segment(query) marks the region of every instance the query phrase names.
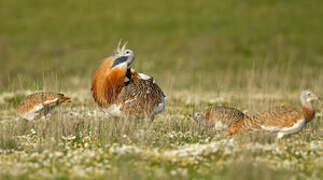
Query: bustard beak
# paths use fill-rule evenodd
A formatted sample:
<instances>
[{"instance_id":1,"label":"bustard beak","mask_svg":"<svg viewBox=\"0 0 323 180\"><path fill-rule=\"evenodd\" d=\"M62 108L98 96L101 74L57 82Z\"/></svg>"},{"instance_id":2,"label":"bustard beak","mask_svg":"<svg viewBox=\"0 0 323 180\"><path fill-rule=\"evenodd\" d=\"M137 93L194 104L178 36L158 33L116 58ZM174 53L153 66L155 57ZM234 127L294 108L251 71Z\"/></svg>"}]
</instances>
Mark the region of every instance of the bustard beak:
<instances>
[{"instance_id":1,"label":"bustard beak","mask_svg":"<svg viewBox=\"0 0 323 180\"><path fill-rule=\"evenodd\" d=\"M321 102L321 98L317 96L314 94L312 94L311 98L310 96L310 101L318 101L320 103Z\"/></svg>"},{"instance_id":2,"label":"bustard beak","mask_svg":"<svg viewBox=\"0 0 323 180\"><path fill-rule=\"evenodd\" d=\"M312 97L312 100L316 100L321 101L321 98L315 95Z\"/></svg>"}]
</instances>

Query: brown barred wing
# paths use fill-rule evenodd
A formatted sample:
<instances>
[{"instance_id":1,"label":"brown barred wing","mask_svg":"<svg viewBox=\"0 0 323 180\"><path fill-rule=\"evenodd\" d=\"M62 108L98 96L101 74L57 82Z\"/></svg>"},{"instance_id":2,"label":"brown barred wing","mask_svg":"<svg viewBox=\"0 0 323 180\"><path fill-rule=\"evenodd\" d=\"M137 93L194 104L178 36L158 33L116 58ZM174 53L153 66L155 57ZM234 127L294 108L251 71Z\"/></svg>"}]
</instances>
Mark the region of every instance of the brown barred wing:
<instances>
[{"instance_id":1,"label":"brown barred wing","mask_svg":"<svg viewBox=\"0 0 323 180\"><path fill-rule=\"evenodd\" d=\"M254 115L254 120L259 126L267 128L271 127L274 128L279 128L290 127L292 126L301 119L304 119L304 114L302 108L290 107L280 106L282 107L277 107L265 112Z\"/></svg>"},{"instance_id":2,"label":"brown barred wing","mask_svg":"<svg viewBox=\"0 0 323 180\"><path fill-rule=\"evenodd\" d=\"M289 127L291 127L300 120L305 118L304 117L303 110L300 108L288 107L280 106L282 107L278 107L271 109L271 110L260 113L258 113L252 116L251 117L237 123L231 128L227 130L226 134L229 135L247 132L248 131L259 130L263 130L278 131L282 128Z\"/></svg>"},{"instance_id":3,"label":"brown barred wing","mask_svg":"<svg viewBox=\"0 0 323 180\"><path fill-rule=\"evenodd\" d=\"M205 114L205 121L209 124L213 124L219 122L220 122L227 128L232 126L236 123L248 117L248 116L239 110L234 108L222 106L213 106L209 108L208 108Z\"/></svg>"},{"instance_id":4,"label":"brown barred wing","mask_svg":"<svg viewBox=\"0 0 323 180\"><path fill-rule=\"evenodd\" d=\"M127 114L137 114L135 115L144 114L153 114L154 112L154 108L159 105L158 104L162 103L162 98L166 97L158 85L154 83L154 81L152 78L147 80L139 79L126 83L118 97L118 101L117 104L122 104L121 111L125 112Z\"/></svg>"},{"instance_id":5,"label":"brown barred wing","mask_svg":"<svg viewBox=\"0 0 323 180\"><path fill-rule=\"evenodd\" d=\"M23 99L20 104L16 108L19 114L21 115L33 113L38 114L44 113L44 114L48 113L51 109L55 107L61 103L70 102L70 98L65 96L63 96L65 95L60 93L46 92L39 92L30 95Z\"/></svg>"}]
</instances>

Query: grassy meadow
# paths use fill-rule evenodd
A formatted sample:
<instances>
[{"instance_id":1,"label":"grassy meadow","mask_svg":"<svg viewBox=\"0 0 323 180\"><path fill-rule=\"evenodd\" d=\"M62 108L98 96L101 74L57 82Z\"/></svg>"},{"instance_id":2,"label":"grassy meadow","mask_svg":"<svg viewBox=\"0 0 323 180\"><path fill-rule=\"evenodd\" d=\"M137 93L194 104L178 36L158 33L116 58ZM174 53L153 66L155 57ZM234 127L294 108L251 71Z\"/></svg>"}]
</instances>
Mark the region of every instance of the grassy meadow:
<instances>
[{"instance_id":1,"label":"grassy meadow","mask_svg":"<svg viewBox=\"0 0 323 180\"><path fill-rule=\"evenodd\" d=\"M322 0L251 0L203 1L167 0L163 1L99 0L60 1L48 0L0 0L0 179L260 179L323 179L323 136L322 103L315 103L316 118L299 133L278 141L270 134L256 133L226 137L221 133L194 121L191 116L192 112L202 111L213 104L234 106L244 111L249 115L283 104L297 106L299 102L299 91L309 89L319 96L323 97L323 47ZM112 54L121 38L128 42L128 48L134 50L136 57L132 67L153 77L166 94L166 109L151 122L147 119L109 118L100 111L90 95L91 77L104 58ZM22 98L34 91L59 91L72 98L72 103L61 106L51 116L28 123L18 118L14 108Z\"/></svg>"}]
</instances>

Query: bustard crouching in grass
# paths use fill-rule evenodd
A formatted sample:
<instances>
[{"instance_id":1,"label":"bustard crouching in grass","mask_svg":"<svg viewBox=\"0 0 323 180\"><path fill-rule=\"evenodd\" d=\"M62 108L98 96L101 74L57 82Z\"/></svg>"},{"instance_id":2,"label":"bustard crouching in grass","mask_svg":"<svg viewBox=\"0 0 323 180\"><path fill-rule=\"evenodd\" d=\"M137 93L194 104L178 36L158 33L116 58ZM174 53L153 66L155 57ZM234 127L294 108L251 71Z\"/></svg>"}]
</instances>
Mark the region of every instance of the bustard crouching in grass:
<instances>
[{"instance_id":1,"label":"bustard crouching in grass","mask_svg":"<svg viewBox=\"0 0 323 180\"><path fill-rule=\"evenodd\" d=\"M159 87L151 77L142 73L138 73L133 69L129 68L135 57L133 51L125 48L124 44L122 48L118 47L115 55L105 59L95 74L92 83L92 94L95 101L106 112L114 116L133 115L137 116L146 115L153 119L155 114L157 114L163 111L165 107L165 95ZM128 77L129 81L125 82L126 77Z\"/></svg>"},{"instance_id":2,"label":"bustard crouching in grass","mask_svg":"<svg viewBox=\"0 0 323 180\"><path fill-rule=\"evenodd\" d=\"M65 95L60 93L46 92L39 92L30 95L23 99L17 107L17 111L19 115L20 116L24 119L29 120L34 120L39 118L42 116L46 115L51 112L52 109L63 103L69 102L71 101L69 97L63 96Z\"/></svg>"},{"instance_id":3,"label":"bustard crouching in grass","mask_svg":"<svg viewBox=\"0 0 323 180\"><path fill-rule=\"evenodd\" d=\"M246 118L248 118L249 117L239 110L234 108L222 106L210 106L205 112L201 113L194 113L193 118L197 121L203 123L207 125L213 126L215 130L225 130L231 127L238 122Z\"/></svg>"},{"instance_id":4,"label":"bustard crouching in grass","mask_svg":"<svg viewBox=\"0 0 323 180\"><path fill-rule=\"evenodd\" d=\"M236 124L225 133L229 135L241 133L253 130L262 130L277 133L277 138L279 139L287 135L295 133L301 131L303 127L315 117L315 113L314 109L312 105L312 101L320 99L314 94L310 91L306 90L301 92L300 97L301 106L297 107L285 107L285 106L273 108L271 110L256 114L251 117L239 122Z\"/></svg>"}]
</instances>

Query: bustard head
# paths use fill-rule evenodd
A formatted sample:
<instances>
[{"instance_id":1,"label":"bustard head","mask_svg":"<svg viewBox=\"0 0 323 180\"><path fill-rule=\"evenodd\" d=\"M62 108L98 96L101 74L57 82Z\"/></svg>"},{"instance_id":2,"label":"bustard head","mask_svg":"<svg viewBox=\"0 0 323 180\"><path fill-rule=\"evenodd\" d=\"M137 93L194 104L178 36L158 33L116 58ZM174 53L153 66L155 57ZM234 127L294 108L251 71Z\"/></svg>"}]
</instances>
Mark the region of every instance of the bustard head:
<instances>
[{"instance_id":1,"label":"bustard head","mask_svg":"<svg viewBox=\"0 0 323 180\"><path fill-rule=\"evenodd\" d=\"M314 94L314 93L309 90L305 90L303 91L302 91L300 95L300 99L302 104L309 104L313 101L318 100L320 100L320 98Z\"/></svg>"},{"instance_id":2,"label":"bustard head","mask_svg":"<svg viewBox=\"0 0 323 180\"><path fill-rule=\"evenodd\" d=\"M198 123L199 123L203 120L204 116L201 112L194 112L190 114L191 117Z\"/></svg>"},{"instance_id":3,"label":"bustard head","mask_svg":"<svg viewBox=\"0 0 323 180\"><path fill-rule=\"evenodd\" d=\"M116 58L111 67L112 68L119 65L126 65L127 67L131 65L135 58L134 52L132 50L128 49L126 49L127 42L122 45L122 48L121 45L121 41L119 41L118 46L116 50L114 55Z\"/></svg>"}]
</instances>

